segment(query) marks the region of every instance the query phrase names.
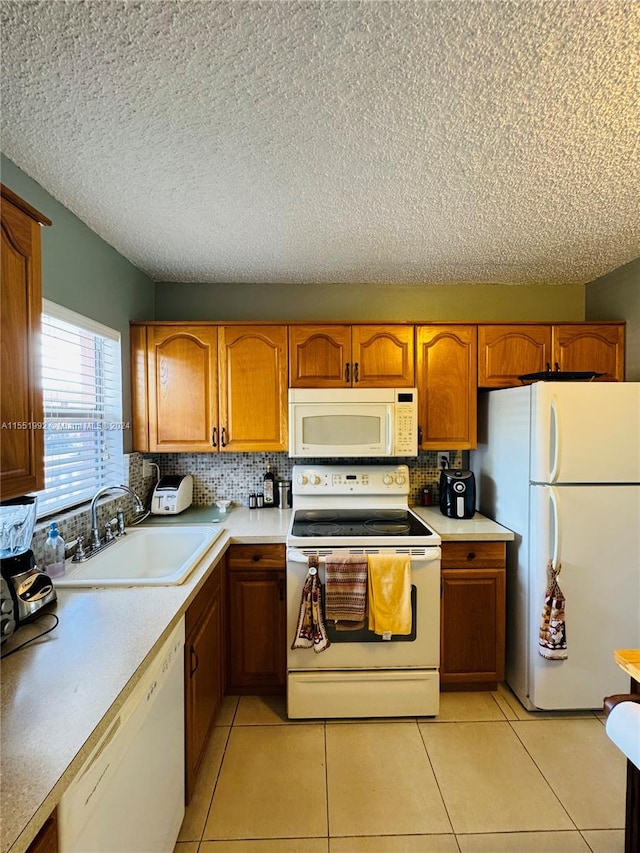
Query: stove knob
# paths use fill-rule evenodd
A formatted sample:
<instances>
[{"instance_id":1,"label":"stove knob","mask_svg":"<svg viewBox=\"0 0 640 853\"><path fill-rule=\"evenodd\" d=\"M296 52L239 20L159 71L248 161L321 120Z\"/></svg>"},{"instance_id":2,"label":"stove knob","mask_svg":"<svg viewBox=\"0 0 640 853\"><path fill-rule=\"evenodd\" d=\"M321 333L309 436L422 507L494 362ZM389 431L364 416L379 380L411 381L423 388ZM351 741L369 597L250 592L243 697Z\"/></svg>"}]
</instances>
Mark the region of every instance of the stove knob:
<instances>
[{"instance_id":1,"label":"stove knob","mask_svg":"<svg viewBox=\"0 0 640 853\"><path fill-rule=\"evenodd\" d=\"M395 477L395 481L397 485L402 485L406 482L406 478L404 474L402 473L398 473Z\"/></svg>"},{"instance_id":2,"label":"stove knob","mask_svg":"<svg viewBox=\"0 0 640 853\"><path fill-rule=\"evenodd\" d=\"M387 473L383 477L383 483L386 485L391 485L393 482L393 476Z\"/></svg>"},{"instance_id":3,"label":"stove knob","mask_svg":"<svg viewBox=\"0 0 640 853\"><path fill-rule=\"evenodd\" d=\"M298 475L297 480L298 484L302 485L306 485L308 483L308 479L305 474L302 474Z\"/></svg>"},{"instance_id":4,"label":"stove knob","mask_svg":"<svg viewBox=\"0 0 640 853\"><path fill-rule=\"evenodd\" d=\"M321 479L319 475L315 474L311 475L310 480L311 485L318 485L321 483Z\"/></svg>"}]
</instances>

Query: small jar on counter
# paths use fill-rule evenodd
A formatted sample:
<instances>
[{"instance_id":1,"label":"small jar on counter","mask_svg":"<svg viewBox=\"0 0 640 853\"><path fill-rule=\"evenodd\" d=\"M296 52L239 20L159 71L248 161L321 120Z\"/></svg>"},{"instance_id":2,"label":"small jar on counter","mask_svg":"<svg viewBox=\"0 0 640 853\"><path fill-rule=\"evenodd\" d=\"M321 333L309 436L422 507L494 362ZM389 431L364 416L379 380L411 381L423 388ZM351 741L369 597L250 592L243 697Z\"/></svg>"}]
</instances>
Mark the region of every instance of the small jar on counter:
<instances>
[{"instance_id":1,"label":"small jar on counter","mask_svg":"<svg viewBox=\"0 0 640 853\"><path fill-rule=\"evenodd\" d=\"M432 490L430 486L425 486L421 492L421 504L424 506L431 506L433 503Z\"/></svg>"},{"instance_id":2,"label":"small jar on counter","mask_svg":"<svg viewBox=\"0 0 640 853\"><path fill-rule=\"evenodd\" d=\"M251 493L249 496L249 508L252 509L257 507L257 497L255 493Z\"/></svg>"}]
</instances>

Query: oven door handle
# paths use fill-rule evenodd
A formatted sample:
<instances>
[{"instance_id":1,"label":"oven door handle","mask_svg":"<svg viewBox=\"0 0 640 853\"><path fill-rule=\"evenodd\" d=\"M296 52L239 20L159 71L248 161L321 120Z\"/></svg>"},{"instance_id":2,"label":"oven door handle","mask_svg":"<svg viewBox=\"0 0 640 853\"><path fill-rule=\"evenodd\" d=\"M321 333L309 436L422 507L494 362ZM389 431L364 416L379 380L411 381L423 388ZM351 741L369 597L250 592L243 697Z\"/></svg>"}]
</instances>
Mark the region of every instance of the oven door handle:
<instances>
[{"instance_id":1,"label":"oven door handle","mask_svg":"<svg viewBox=\"0 0 640 853\"><path fill-rule=\"evenodd\" d=\"M424 554L417 555L413 554L408 555L413 566L430 563L441 559L441 551L439 547L436 547L427 549ZM287 550L287 562L291 562L303 564L308 564L309 557L302 552L294 549ZM324 554L322 555L317 555L320 563L324 563L327 556L334 556L333 554ZM344 551L336 552L335 556L345 553L349 554L348 548ZM359 554L351 556L361 556ZM364 557L369 556L364 553Z\"/></svg>"}]
</instances>

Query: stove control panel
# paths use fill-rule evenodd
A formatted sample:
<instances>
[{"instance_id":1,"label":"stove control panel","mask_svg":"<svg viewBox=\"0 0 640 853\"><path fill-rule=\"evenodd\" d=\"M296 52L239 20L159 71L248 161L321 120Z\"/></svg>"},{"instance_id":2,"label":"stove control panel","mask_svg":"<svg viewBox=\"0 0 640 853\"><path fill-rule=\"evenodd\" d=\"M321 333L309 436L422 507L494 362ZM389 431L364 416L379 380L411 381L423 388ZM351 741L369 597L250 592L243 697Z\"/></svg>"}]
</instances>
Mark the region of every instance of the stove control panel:
<instances>
[{"instance_id":1,"label":"stove control panel","mask_svg":"<svg viewBox=\"0 0 640 853\"><path fill-rule=\"evenodd\" d=\"M407 495L409 491L409 470L407 465L354 466L336 465L337 466L325 465L311 466L295 465L292 474L292 487L294 495L376 495L392 494L399 495Z\"/></svg>"}]
</instances>

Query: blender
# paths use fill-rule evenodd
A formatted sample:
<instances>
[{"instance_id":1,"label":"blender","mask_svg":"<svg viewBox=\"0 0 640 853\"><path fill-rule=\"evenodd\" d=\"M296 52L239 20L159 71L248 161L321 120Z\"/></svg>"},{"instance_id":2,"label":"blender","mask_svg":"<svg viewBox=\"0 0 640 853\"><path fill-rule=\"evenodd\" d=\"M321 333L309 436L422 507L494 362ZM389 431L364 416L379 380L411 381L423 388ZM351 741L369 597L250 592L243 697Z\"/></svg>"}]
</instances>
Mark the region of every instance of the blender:
<instances>
[{"instance_id":1,"label":"blender","mask_svg":"<svg viewBox=\"0 0 640 853\"><path fill-rule=\"evenodd\" d=\"M56 593L51 578L36 566L34 554L30 547L36 518L37 500L36 496L26 496L0 502L0 571L2 582L0 639L4 641L12 634L15 627L34 618L40 609L56 599Z\"/></svg>"}]
</instances>

